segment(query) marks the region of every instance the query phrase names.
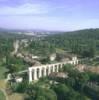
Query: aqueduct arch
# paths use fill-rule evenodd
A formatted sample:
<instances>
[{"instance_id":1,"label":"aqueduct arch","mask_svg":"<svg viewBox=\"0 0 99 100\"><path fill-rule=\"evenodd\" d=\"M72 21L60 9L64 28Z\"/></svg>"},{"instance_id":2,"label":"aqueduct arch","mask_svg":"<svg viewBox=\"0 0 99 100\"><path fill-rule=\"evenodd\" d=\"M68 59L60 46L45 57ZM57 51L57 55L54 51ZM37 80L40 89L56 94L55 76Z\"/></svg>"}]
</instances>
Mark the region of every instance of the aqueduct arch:
<instances>
[{"instance_id":1,"label":"aqueduct arch","mask_svg":"<svg viewBox=\"0 0 99 100\"><path fill-rule=\"evenodd\" d=\"M29 82L32 82L33 80L37 80L42 77L47 76L51 73L54 72L59 72L59 71L64 65L65 64L69 63L70 64L74 64L72 65L78 64L78 60L76 59L73 60L64 62L54 64L50 64L38 66L29 67L28 69L29 77Z\"/></svg>"}]
</instances>

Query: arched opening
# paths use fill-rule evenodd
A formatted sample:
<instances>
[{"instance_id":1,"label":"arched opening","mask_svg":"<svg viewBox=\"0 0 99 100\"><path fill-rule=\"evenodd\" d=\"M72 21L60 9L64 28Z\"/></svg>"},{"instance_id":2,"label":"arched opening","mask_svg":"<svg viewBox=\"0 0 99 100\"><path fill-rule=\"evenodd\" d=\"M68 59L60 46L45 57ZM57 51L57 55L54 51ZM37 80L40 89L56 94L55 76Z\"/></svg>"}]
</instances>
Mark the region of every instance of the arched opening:
<instances>
[{"instance_id":1,"label":"arched opening","mask_svg":"<svg viewBox=\"0 0 99 100\"><path fill-rule=\"evenodd\" d=\"M55 65L55 72L57 72L57 65Z\"/></svg>"},{"instance_id":2,"label":"arched opening","mask_svg":"<svg viewBox=\"0 0 99 100\"><path fill-rule=\"evenodd\" d=\"M49 68L47 66L46 71L46 76L48 76L49 72Z\"/></svg>"},{"instance_id":3,"label":"arched opening","mask_svg":"<svg viewBox=\"0 0 99 100\"><path fill-rule=\"evenodd\" d=\"M62 67L61 69L61 64L59 64L58 68L59 66L59 71L61 71Z\"/></svg>"},{"instance_id":4,"label":"arched opening","mask_svg":"<svg viewBox=\"0 0 99 100\"><path fill-rule=\"evenodd\" d=\"M39 78L39 73L40 69L38 67L37 69L37 78Z\"/></svg>"},{"instance_id":5,"label":"arched opening","mask_svg":"<svg viewBox=\"0 0 99 100\"><path fill-rule=\"evenodd\" d=\"M62 66L63 68L65 64L62 64Z\"/></svg>"},{"instance_id":6,"label":"arched opening","mask_svg":"<svg viewBox=\"0 0 99 100\"><path fill-rule=\"evenodd\" d=\"M34 68L32 71L32 80L34 80Z\"/></svg>"},{"instance_id":7,"label":"arched opening","mask_svg":"<svg viewBox=\"0 0 99 100\"><path fill-rule=\"evenodd\" d=\"M51 73L53 73L53 66L51 66Z\"/></svg>"},{"instance_id":8,"label":"arched opening","mask_svg":"<svg viewBox=\"0 0 99 100\"><path fill-rule=\"evenodd\" d=\"M42 77L44 77L44 70L46 69L42 68L41 75L42 73Z\"/></svg>"}]
</instances>

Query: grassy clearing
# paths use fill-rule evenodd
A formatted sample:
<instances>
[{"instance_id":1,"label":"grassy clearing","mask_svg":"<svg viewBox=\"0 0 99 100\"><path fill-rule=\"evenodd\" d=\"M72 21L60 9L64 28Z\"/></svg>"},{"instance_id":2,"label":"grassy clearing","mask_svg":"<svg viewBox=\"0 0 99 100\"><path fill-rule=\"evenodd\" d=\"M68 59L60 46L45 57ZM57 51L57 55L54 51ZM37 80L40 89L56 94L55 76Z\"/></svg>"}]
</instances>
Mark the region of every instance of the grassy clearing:
<instances>
[{"instance_id":1,"label":"grassy clearing","mask_svg":"<svg viewBox=\"0 0 99 100\"><path fill-rule=\"evenodd\" d=\"M67 52L61 49L57 48L56 47L56 52L59 53L65 53Z\"/></svg>"}]
</instances>

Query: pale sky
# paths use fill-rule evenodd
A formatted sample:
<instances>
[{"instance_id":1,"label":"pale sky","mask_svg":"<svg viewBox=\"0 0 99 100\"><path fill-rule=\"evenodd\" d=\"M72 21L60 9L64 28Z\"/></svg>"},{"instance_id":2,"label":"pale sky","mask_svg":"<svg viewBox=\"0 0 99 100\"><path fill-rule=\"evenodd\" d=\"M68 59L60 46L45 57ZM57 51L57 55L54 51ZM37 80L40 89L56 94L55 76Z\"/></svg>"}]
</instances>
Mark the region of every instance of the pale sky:
<instances>
[{"instance_id":1,"label":"pale sky","mask_svg":"<svg viewBox=\"0 0 99 100\"><path fill-rule=\"evenodd\" d=\"M68 31L81 29L90 28L99 28L99 0L0 0L0 27L2 28L19 29L37 29L54 30L63 30Z\"/></svg>"}]
</instances>

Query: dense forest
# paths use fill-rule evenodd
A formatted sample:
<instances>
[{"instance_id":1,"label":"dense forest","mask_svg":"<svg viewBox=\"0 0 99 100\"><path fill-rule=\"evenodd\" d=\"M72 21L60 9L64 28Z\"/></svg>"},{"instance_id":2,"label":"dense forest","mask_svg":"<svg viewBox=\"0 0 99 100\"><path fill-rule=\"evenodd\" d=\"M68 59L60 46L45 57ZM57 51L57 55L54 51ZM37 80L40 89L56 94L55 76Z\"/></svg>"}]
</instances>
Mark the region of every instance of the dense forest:
<instances>
[{"instance_id":1,"label":"dense forest","mask_svg":"<svg viewBox=\"0 0 99 100\"><path fill-rule=\"evenodd\" d=\"M99 54L99 39L98 41L99 37L99 29L85 29L87 30L82 30L70 32L63 32L55 34L50 34L47 36L43 38L39 38L39 41L38 39L33 41L29 43L29 45L26 49L30 52L35 53L33 54L40 55L38 54L43 55L41 54L49 55L49 54L57 52L57 50L61 49L59 50L61 50L75 54L76 54L81 57L94 57L94 56Z\"/></svg>"},{"instance_id":2,"label":"dense forest","mask_svg":"<svg viewBox=\"0 0 99 100\"><path fill-rule=\"evenodd\" d=\"M53 44L55 48L60 48L67 51L77 54L83 57L94 57L97 53L98 55L99 45L99 29L85 29L87 30L82 30L70 32L63 32L65 33L51 35L45 38L45 41L47 41L51 44Z\"/></svg>"},{"instance_id":3,"label":"dense forest","mask_svg":"<svg viewBox=\"0 0 99 100\"><path fill-rule=\"evenodd\" d=\"M23 46L20 46L24 48L21 50L25 51L25 50L35 55L45 56L49 56L50 54L58 52L57 51L57 50L69 52L75 54L76 54L80 57L92 57L90 58L97 56L98 56L99 52L99 29L89 29L85 30L82 30L70 32L64 32L60 34L51 34L43 38L35 39L33 41L29 41L28 45L25 49ZM21 34L20 36L16 34L11 35L12 33L10 35L7 33L2 33L1 31L0 36L1 36L0 39L0 53L1 63L2 61L2 60L6 59L6 64L7 62L7 56L10 62L8 63L11 63L12 62L10 61L15 62L15 59L16 59L16 62L20 61L18 62L24 64L24 62L22 60L16 58L13 58L10 57L10 55L13 50L13 41L15 41L17 37L17 39L23 38L23 37ZM26 35L25 38L26 40ZM12 60L10 60L11 58Z\"/></svg>"}]
</instances>

